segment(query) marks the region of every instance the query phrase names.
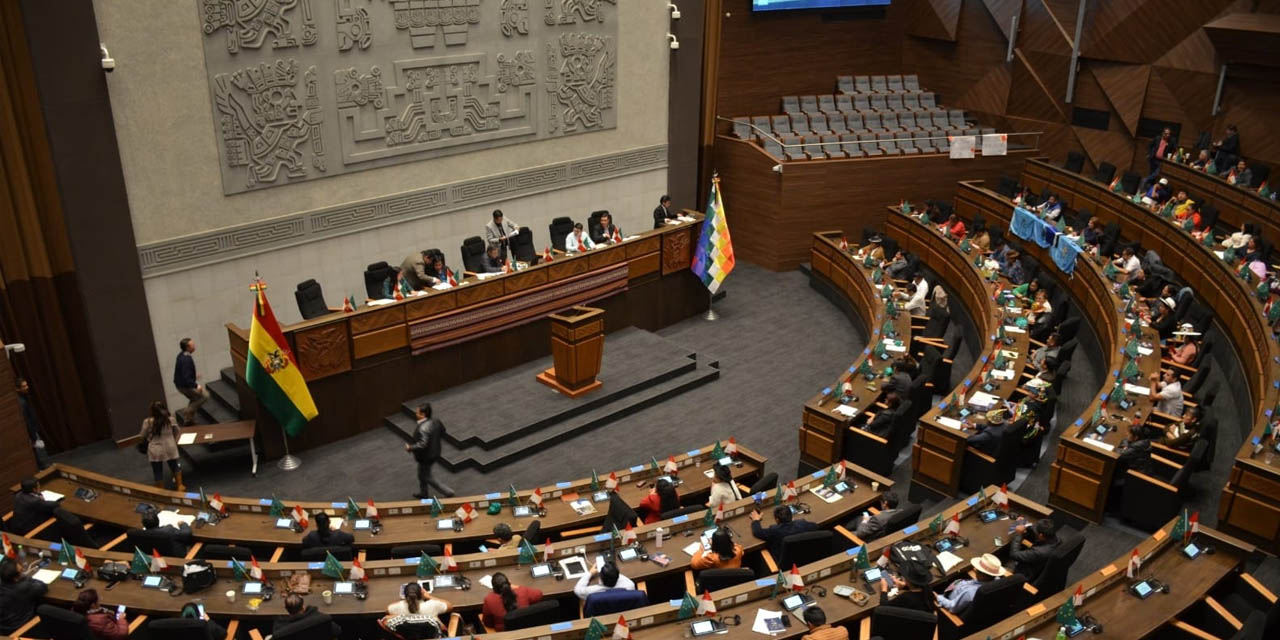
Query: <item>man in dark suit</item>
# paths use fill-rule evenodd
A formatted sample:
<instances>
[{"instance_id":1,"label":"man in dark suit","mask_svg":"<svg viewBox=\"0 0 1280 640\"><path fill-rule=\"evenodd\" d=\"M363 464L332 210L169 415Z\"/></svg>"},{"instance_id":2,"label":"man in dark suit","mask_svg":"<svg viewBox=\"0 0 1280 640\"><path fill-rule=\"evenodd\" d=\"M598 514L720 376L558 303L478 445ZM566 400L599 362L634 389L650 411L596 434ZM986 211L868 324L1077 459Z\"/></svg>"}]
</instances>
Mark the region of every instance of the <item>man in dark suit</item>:
<instances>
[{"instance_id":1,"label":"man in dark suit","mask_svg":"<svg viewBox=\"0 0 1280 640\"><path fill-rule=\"evenodd\" d=\"M28 435L35 453L38 466L42 469L49 465L45 444L40 435L40 425L36 409L30 398L30 386L27 380L23 378L16 378L15 385L18 396L20 412L27 427Z\"/></svg>"},{"instance_id":2,"label":"man in dark suit","mask_svg":"<svg viewBox=\"0 0 1280 640\"><path fill-rule=\"evenodd\" d=\"M7 636L31 619L42 598L48 591L46 584L33 578L23 578L22 569L15 560L0 556L0 635Z\"/></svg>"},{"instance_id":3,"label":"man in dark suit","mask_svg":"<svg viewBox=\"0 0 1280 640\"><path fill-rule=\"evenodd\" d=\"M278 635L286 626L302 622L320 614L317 608L313 606L306 606L302 596L297 594L288 594L283 601L288 615L276 617L273 622L272 635ZM341 627L335 622L331 622L329 635L336 638L341 636L342 632Z\"/></svg>"},{"instance_id":4,"label":"man in dark suit","mask_svg":"<svg viewBox=\"0 0 1280 640\"><path fill-rule=\"evenodd\" d=\"M160 551L162 555L172 557L185 557L192 541L192 535L190 527L185 523L180 523L178 527L170 525L160 526L159 519L156 511L150 510L143 514L141 519L144 530L156 534L161 535L167 540L167 544L156 544L156 549Z\"/></svg>"},{"instance_id":5,"label":"man in dark suit","mask_svg":"<svg viewBox=\"0 0 1280 640\"><path fill-rule=\"evenodd\" d=\"M894 419L901 402L900 397L896 392L889 392L884 399L885 407L878 410L873 417L862 429L880 437L888 439L891 435Z\"/></svg>"},{"instance_id":6,"label":"man in dark suit","mask_svg":"<svg viewBox=\"0 0 1280 640\"><path fill-rule=\"evenodd\" d=\"M598 224L594 225L590 231L591 239L598 245L605 245L613 243L615 235L621 237L620 229L613 224L612 217L610 213L602 213L599 219Z\"/></svg>"},{"instance_id":7,"label":"man in dark suit","mask_svg":"<svg viewBox=\"0 0 1280 640\"><path fill-rule=\"evenodd\" d=\"M765 541L770 552L776 559L781 557L783 539L790 535L818 530L817 524L802 519L794 520L789 505L777 505L773 512L776 524L766 528L762 527L761 522L762 514L757 510L753 510L750 514L752 534L758 539Z\"/></svg>"},{"instance_id":8,"label":"man in dark suit","mask_svg":"<svg viewBox=\"0 0 1280 640\"><path fill-rule=\"evenodd\" d=\"M189 400L189 404L184 408L175 412L180 425L192 424L196 412L207 399L203 385L199 383L195 363L192 355L196 349L196 344L193 339L188 337L180 340L180 352L176 358L173 381L176 388L181 393Z\"/></svg>"},{"instance_id":9,"label":"man in dark suit","mask_svg":"<svg viewBox=\"0 0 1280 640\"><path fill-rule=\"evenodd\" d=\"M1059 543L1056 533L1056 525L1052 519L1044 518L1039 520L1032 526L1025 524L1018 524L1010 543L1010 559L1015 565L1013 571L1026 577L1029 582L1034 581L1041 573ZM1032 542L1032 546L1028 548L1022 544L1024 538Z\"/></svg>"},{"instance_id":10,"label":"man in dark suit","mask_svg":"<svg viewBox=\"0 0 1280 640\"><path fill-rule=\"evenodd\" d=\"M671 206L672 198L668 195L663 195L660 200L660 205L656 207L653 213L655 229L660 228L665 225L668 221L675 221L679 213L672 210Z\"/></svg>"},{"instance_id":11,"label":"man in dark suit","mask_svg":"<svg viewBox=\"0 0 1280 640\"><path fill-rule=\"evenodd\" d=\"M330 517L322 512L315 516L315 530L308 533L302 540L302 549L308 549L318 547L351 546L354 542L354 536L350 533L342 531L335 531L330 529Z\"/></svg>"},{"instance_id":12,"label":"man in dark suit","mask_svg":"<svg viewBox=\"0 0 1280 640\"><path fill-rule=\"evenodd\" d=\"M898 507L899 500L895 494L887 493L882 496L879 506L879 512L874 515L867 514L856 524L854 535L865 542L873 540L885 535L887 524L901 511Z\"/></svg>"},{"instance_id":13,"label":"man in dark suit","mask_svg":"<svg viewBox=\"0 0 1280 640\"><path fill-rule=\"evenodd\" d=\"M1152 139L1147 152L1150 174L1143 181L1140 187L1144 190L1155 181L1159 171L1159 159L1164 158L1169 154L1175 152L1177 148L1177 138L1173 136L1171 128L1165 127L1162 131L1160 136Z\"/></svg>"},{"instance_id":14,"label":"man in dark suit","mask_svg":"<svg viewBox=\"0 0 1280 640\"><path fill-rule=\"evenodd\" d=\"M38 482L35 478L27 478L21 481L19 492L14 495L13 515L6 525L9 531L24 535L51 517L58 503L54 501L45 500L41 493Z\"/></svg>"},{"instance_id":15,"label":"man in dark suit","mask_svg":"<svg viewBox=\"0 0 1280 640\"><path fill-rule=\"evenodd\" d=\"M1226 134L1221 140L1215 141L1212 145L1215 150L1214 162L1216 170L1219 175L1225 174L1238 159L1239 151L1239 136L1237 127L1233 124L1229 124L1226 129Z\"/></svg>"},{"instance_id":16,"label":"man in dark suit","mask_svg":"<svg viewBox=\"0 0 1280 640\"><path fill-rule=\"evenodd\" d=\"M967 438L967 445L990 456L995 456L1004 433L1007 414L1006 409L995 409L987 413L985 427L980 427L979 431Z\"/></svg>"},{"instance_id":17,"label":"man in dark suit","mask_svg":"<svg viewBox=\"0 0 1280 640\"><path fill-rule=\"evenodd\" d=\"M405 444L405 450L412 453L418 465L419 492L413 495L420 499L428 498L430 494L430 485L434 485L445 497L452 497L455 491L431 477L432 467L441 455L442 441L445 434L445 427L441 421L432 417L432 408L430 403L425 403L416 410L417 426L413 444Z\"/></svg>"}]
</instances>

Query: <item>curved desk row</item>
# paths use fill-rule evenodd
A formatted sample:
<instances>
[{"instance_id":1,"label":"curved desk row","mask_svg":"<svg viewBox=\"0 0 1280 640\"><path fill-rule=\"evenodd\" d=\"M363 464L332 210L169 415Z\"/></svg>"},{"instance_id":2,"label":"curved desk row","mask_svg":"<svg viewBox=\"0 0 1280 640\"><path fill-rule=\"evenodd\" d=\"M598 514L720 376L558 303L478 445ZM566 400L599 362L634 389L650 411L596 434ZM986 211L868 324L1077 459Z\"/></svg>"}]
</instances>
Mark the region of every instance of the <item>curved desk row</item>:
<instances>
[{"instance_id":1,"label":"curved desk row","mask_svg":"<svg viewBox=\"0 0 1280 640\"><path fill-rule=\"evenodd\" d=\"M410 543L478 543L492 536L493 525L504 522L521 531L531 519L512 517L509 489L488 494L441 499L440 516L431 517L432 499L380 503L376 505L384 529L377 535L368 530L354 531L356 549L382 549ZM206 509L199 493L169 491L55 463L38 475L43 488L66 495L62 506L85 520L125 528L140 526L136 506L144 503L189 514ZM303 534L275 527L269 512L272 498L225 497L221 498L231 516L215 525L192 529L195 541L258 546L300 547ZM608 508L608 502L596 504L596 513L581 516L565 500L577 494L589 500L593 492L593 479L587 478L540 487L547 515L541 518L543 532L552 533L600 525ZM722 452L727 441L670 457L678 464L681 496L701 496L709 490L713 456ZM653 469L653 460L612 472L618 479L617 493L631 506L638 505L649 492L655 477L666 474L665 469ZM732 471L738 482L748 484L762 475L767 458L737 444ZM434 525L438 518L449 518L464 504L474 505L475 517L461 533L437 530ZM299 504L310 513L322 511L341 519L347 513L347 501L329 502L281 501L288 510ZM97 492L98 497L89 503L74 496L77 489L83 487ZM521 505L530 505L531 489L516 493ZM492 516L485 511L492 501L502 505L502 511ZM604 490L610 473L600 474L596 490ZM363 518L367 500L357 500ZM646 480L646 486L636 486L639 480ZM657 463L665 468L667 457Z\"/></svg>"},{"instance_id":2,"label":"curved desk row","mask_svg":"<svg viewBox=\"0 0 1280 640\"><path fill-rule=\"evenodd\" d=\"M1021 181L1034 189L1046 187L1059 193L1068 207L1091 209L1102 221L1119 223L1123 237L1159 251L1163 262L1189 284L1204 303L1213 308L1243 367L1245 382L1251 401L1250 422L1252 429L1235 458L1230 480L1223 490L1219 506L1217 528L1255 542L1274 552L1280 551L1280 461L1254 453L1253 439L1261 438L1273 408L1280 399L1280 349L1272 335L1251 285L1246 285L1229 266L1174 224L1102 185L1042 161L1028 161Z\"/></svg>"},{"instance_id":3,"label":"curved desk row","mask_svg":"<svg viewBox=\"0 0 1280 640\"><path fill-rule=\"evenodd\" d=\"M1119 458L1116 450L1121 440L1130 437L1136 415L1141 420L1177 421L1181 416L1153 416L1151 397L1141 393L1125 393L1133 405L1121 409L1110 396L1128 359L1123 348L1133 338L1140 342L1136 361L1139 372L1138 386L1147 386L1147 375L1159 370L1161 357L1158 334L1154 330L1124 317L1125 303L1114 284L1103 275L1101 266L1087 254L1080 254L1073 278L1065 280L1065 285L1083 318L1088 319L1098 338L1108 369L1103 386L1078 419L1062 432L1049 479L1050 505L1095 523L1101 522ZM971 220L976 213L984 215L989 224L998 224L1008 229L1012 221L1014 205L1011 200L984 187L980 181L960 182L956 197L956 213ZM1021 249L1045 265L1053 264L1049 251L1032 242L1020 242Z\"/></svg>"},{"instance_id":4,"label":"curved desk row","mask_svg":"<svg viewBox=\"0 0 1280 640\"><path fill-rule=\"evenodd\" d=\"M468 578L474 586L468 590L441 590L433 594L449 601L456 610L477 611L490 590L480 585L481 578L501 570L519 584L540 588L547 598L571 597L575 580L531 576L530 563L521 561L517 548L452 556L459 569L452 574ZM618 562L622 573L639 583L669 576L674 577L690 569L691 556L681 550L698 533L708 527L702 513L682 516L634 528L638 543L651 553L661 550L672 560L665 566L639 559ZM855 486L829 503L809 491L822 486L829 467L794 481L800 501L812 510L804 517L828 529L877 504L883 491L891 489L892 481L846 463L844 476ZM363 561L367 577L368 597L335 596L332 604L318 606L332 616L380 616L387 605L398 600L402 584L418 578L419 558ZM265 603L256 611L249 610L244 594L231 603L222 594L243 588L230 561L213 561L218 581L202 594L210 616L265 620L284 613L282 596ZM143 588L139 582L131 579L112 588L109 602L125 605L134 612L175 616L188 598L173 598L161 591ZM265 580L276 584L277 593L282 595L280 583L296 572L310 572L312 594L333 589L334 578L321 574L323 563L260 562ZM552 543L551 562L579 555L590 560L618 545L610 532ZM752 496L725 505L723 526L728 526L748 553L762 550L765 544L750 534L749 512L754 508ZM46 598L63 604L75 601L77 591L70 581L55 579ZM129 562L134 554L83 549L92 568L107 560ZM56 561L59 544L12 536L13 544L24 544L30 551L49 550ZM166 576L181 575L182 558L167 558ZM762 526L773 525L772 509L764 509ZM536 560L542 563L547 547L536 547ZM101 589L104 583L95 577L86 584ZM766 504L773 503L775 489L765 495ZM664 533L665 547L656 540L659 530ZM873 491L870 483L879 482L880 489ZM343 563L344 576L352 563ZM433 558L438 563L444 562L442 556Z\"/></svg>"},{"instance_id":5,"label":"curved desk row","mask_svg":"<svg viewBox=\"0 0 1280 640\"><path fill-rule=\"evenodd\" d=\"M886 227L891 236L898 239L901 249L915 254L955 291L975 322L982 353L956 388L920 417L912 452L913 482L947 496L958 495L967 458L974 464L993 468L997 460L967 446L968 432L956 427L958 413L972 393L981 392L1003 399L1010 399L1020 385L1029 354L1029 335L1025 332L1011 331L1007 334L1013 344L996 343L996 333L1003 322L1004 310L996 305L992 291L980 272L972 263L975 256L961 251L957 244L944 236L932 225L925 225L897 210L887 216ZM1013 375L1005 381L994 377L987 381L983 380L984 372L994 368L997 346Z\"/></svg>"},{"instance_id":6,"label":"curved desk row","mask_svg":"<svg viewBox=\"0 0 1280 640\"><path fill-rule=\"evenodd\" d=\"M455 288L428 292L381 306L363 306L351 313L339 312L281 327L321 412L302 434L289 442L293 449L303 449L344 438L380 425L383 417L396 411L405 399L448 388L549 354L545 316L578 304L593 303L608 310L607 331L629 326L657 330L706 308L706 289L689 271L702 214L685 211L696 220L645 231L625 241L498 276L468 279ZM230 352L245 417L252 417L257 400L242 382L249 332L230 322L227 326ZM279 430L263 424L259 415L266 458L280 454Z\"/></svg>"},{"instance_id":7,"label":"curved desk row","mask_svg":"<svg viewBox=\"0 0 1280 640\"><path fill-rule=\"evenodd\" d=\"M1195 170L1189 166L1162 159L1159 166L1160 175L1169 179L1172 191L1186 190L1193 200L1203 200L1206 195L1219 210L1220 221L1240 229L1245 222L1257 222L1263 229L1263 235L1274 242L1280 239L1280 202L1262 197L1253 189L1240 188L1227 182L1224 178Z\"/></svg>"}]
</instances>

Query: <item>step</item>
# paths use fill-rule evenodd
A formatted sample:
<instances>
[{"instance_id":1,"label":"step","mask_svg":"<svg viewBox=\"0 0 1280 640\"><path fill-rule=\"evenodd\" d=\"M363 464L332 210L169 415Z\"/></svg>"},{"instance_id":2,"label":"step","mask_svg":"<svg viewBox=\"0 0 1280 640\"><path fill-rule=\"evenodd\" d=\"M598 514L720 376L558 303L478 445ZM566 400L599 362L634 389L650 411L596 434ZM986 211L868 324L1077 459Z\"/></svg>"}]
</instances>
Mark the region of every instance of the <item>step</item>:
<instances>
[{"instance_id":1,"label":"step","mask_svg":"<svg viewBox=\"0 0 1280 640\"><path fill-rule=\"evenodd\" d=\"M236 380L235 370L231 367L226 367L220 370L220 380L235 388Z\"/></svg>"},{"instance_id":2,"label":"step","mask_svg":"<svg viewBox=\"0 0 1280 640\"><path fill-rule=\"evenodd\" d=\"M197 415L197 421L201 424L213 424L225 422L232 422L240 420L239 413L212 397L202 405Z\"/></svg>"},{"instance_id":3,"label":"step","mask_svg":"<svg viewBox=\"0 0 1280 640\"><path fill-rule=\"evenodd\" d=\"M225 379L221 379L208 383L206 386L212 401L220 403L238 417L240 414L240 400L234 384L227 383Z\"/></svg>"},{"instance_id":4,"label":"step","mask_svg":"<svg viewBox=\"0 0 1280 640\"><path fill-rule=\"evenodd\" d=\"M532 433L525 437L488 450L478 447L460 448L449 442L444 442L440 464L452 471L474 468L487 473L547 448L561 445L568 440L604 426L719 378L720 373L718 361L700 355L694 369L624 397L617 401L591 410Z\"/></svg>"}]
</instances>

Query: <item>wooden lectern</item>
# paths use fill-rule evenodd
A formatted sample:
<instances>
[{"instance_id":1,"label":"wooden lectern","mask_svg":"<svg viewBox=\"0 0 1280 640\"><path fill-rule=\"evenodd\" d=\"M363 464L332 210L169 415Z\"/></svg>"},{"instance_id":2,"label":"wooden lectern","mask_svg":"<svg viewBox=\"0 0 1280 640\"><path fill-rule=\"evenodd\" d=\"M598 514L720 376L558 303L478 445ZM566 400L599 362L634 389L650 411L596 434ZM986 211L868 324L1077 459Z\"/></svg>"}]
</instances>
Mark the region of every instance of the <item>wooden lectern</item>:
<instances>
[{"instance_id":1,"label":"wooden lectern","mask_svg":"<svg viewBox=\"0 0 1280 640\"><path fill-rule=\"evenodd\" d=\"M601 367L604 339L604 310L583 306L576 306L550 315L550 335L554 366L536 375L538 381L570 397L577 397L599 388L603 384L595 379Z\"/></svg>"}]
</instances>

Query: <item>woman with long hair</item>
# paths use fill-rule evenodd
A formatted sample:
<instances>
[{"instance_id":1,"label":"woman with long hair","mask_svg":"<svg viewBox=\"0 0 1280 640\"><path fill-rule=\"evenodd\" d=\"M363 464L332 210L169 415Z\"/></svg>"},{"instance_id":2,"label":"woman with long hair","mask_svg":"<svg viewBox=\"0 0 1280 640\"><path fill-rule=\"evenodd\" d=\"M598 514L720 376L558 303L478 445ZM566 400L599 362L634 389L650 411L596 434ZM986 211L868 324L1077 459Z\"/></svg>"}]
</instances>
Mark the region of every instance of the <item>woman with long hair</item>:
<instances>
[{"instance_id":1,"label":"woman with long hair","mask_svg":"<svg viewBox=\"0 0 1280 640\"><path fill-rule=\"evenodd\" d=\"M504 573L497 572L492 575L492 592L485 597L482 608L482 620L486 627L495 631L500 632L505 630L505 615L520 608L526 607L542 600L543 595L540 590L532 587L512 585Z\"/></svg>"},{"instance_id":2,"label":"woman with long hair","mask_svg":"<svg viewBox=\"0 0 1280 640\"><path fill-rule=\"evenodd\" d=\"M150 415L143 421L140 437L146 445L146 453L152 468L155 487L164 487L163 469L167 463L178 491L185 491L177 444L179 428L162 401L155 401L150 406Z\"/></svg>"},{"instance_id":3,"label":"woman with long hair","mask_svg":"<svg viewBox=\"0 0 1280 640\"><path fill-rule=\"evenodd\" d=\"M694 556L691 563L691 569L698 571L708 569L741 568L744 551L743 547L733 541L730 531L724 527L720 527L712 534L709 550L699 550Z\"/></svg>"},{"instance_id":4,"label":"woman with long hair","mask_svg":"<svg viewBox=\"0 0 1280 640\"><path fill-rule=\"evenodd\" d=\"M649 524L660 521L662 514L677 509L681 507L678 493L673 482L657 479L652 490L638 506L645 511L644 523Z\"/></svg>"},{"instance_id":5,"label":"woman with long hair","mask_svg":"<svg viewBox=\"0 0 1280 640\"><path fill-rule=\"evenodd\" d=\"M710 497L708 503L709 508L714 509L723 504L741 499L741 494L733 480L731 470L726 466L717 463L714 467L714 473L713 482L710 489Z\"/></svg>"},{"instance_id":6,"label":"woman with long hair","mask_svg":"<svg viewBox=\"0 0 1280 640\"><path fill-rule=\"evenodd\" d=\"M93 588L87 588L79 593L76 600L71 606L71 610L84 616L88 626L94 637L100 640L127 640L129 633L128 624L124 614L108 610L100 605L97 591Z\"/></svg>"}]
</instances>

